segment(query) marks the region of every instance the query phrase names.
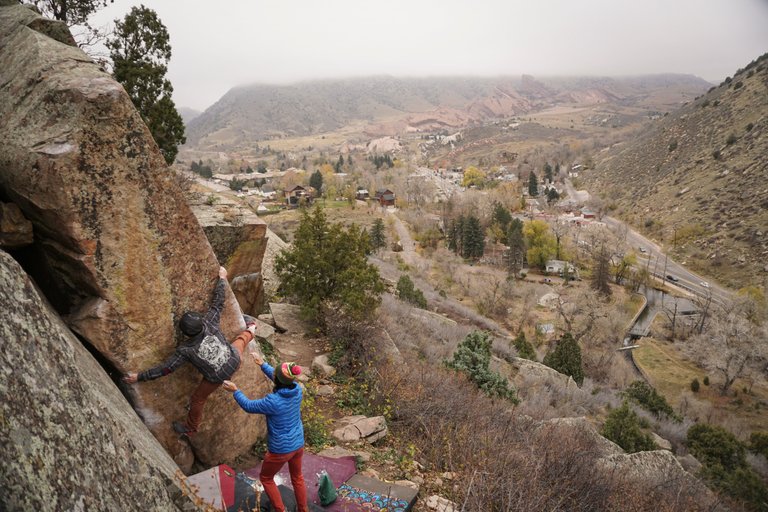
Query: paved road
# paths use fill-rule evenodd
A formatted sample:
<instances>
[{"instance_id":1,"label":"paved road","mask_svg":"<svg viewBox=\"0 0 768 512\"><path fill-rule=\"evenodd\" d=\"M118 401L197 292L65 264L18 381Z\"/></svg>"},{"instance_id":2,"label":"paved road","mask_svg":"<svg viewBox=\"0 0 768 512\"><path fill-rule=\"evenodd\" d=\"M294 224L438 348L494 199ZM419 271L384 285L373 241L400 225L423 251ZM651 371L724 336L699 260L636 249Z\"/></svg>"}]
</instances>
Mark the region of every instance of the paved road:
<instances>
[{"instance_id":1,"label":"paved road","mask_svg":"<svg viewBox=\"0 0 768 512\"><path fill-rule=\"evenodd\" d=\"M732 293L728 290L696 274L666 255L660 246L645 237L620 220L606 216L601 220L617 231L627 229L626 243L641 255L640 263L644 263L651 274L671 285L676 286L684 290L705 298L711 294L713 301L724 304L730 300ZM569 179L565 181L565 186L569 196L580 202L590 195L585 191L576 191ZM678 281L672 281L666 277L671 276Z\"/></svg>"}]
</instances>

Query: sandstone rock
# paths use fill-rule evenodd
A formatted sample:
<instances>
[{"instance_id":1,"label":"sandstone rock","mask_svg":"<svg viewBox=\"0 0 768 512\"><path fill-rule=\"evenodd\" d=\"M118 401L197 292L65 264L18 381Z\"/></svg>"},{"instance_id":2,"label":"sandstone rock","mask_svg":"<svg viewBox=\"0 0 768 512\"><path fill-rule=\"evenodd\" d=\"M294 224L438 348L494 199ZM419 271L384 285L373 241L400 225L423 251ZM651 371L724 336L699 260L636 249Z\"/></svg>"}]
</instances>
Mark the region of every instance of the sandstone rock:
<instances>
[{"instance_id":1,"label":"sandstone rock","mask_svg":"<svg viewBox=\"0 0 768 512\"><path fill-rule=\"evenodd\" d=\"M672 451L672 445L669 441L665 439L653 432L651 432L651 436L654 442L659 449L664 450Z\"/></svg>"},{"instance_id":2,"label":"sandstone rock","mask_svg":"<svg viewBox=\"0 0 768 512\"><path fill-rule=\"evenodd\" d=\"M456 504L447 499L437 495L432 495L427 498L425 505L427 509L432 510L438 512L459 512L460 507Z\"/></svg>"},{"instance_id":3,"label":"sandstone rock","mask_svg":"<svg viewBox=\"0 0 768 512\"><path fill-rule=\"evenodd\" d=\"M695 457L689 454L682 456L677 456L678 461L685 470L692 474L697 474L700 469L701 469L702 465Z\"/></svg>"},{"instance_id":4,"label":"sandstone rock","mask_svg":"<svg viewBox=\"0 0 768 512\"><path fill-rule=\"evenodd\" d=\"M33 241L33 228L32 223L25 218L18 206L13 203L0 203L0 248L11 249L15 249L30 245Z\"/></svg>"},{"instance_id":5,"label":"sandstone rock","mask_svg":"<svg viewBox=\"0 0 768 512\"><path fill-rule=\"evenodd\" d=\"M694 477L684 469L672 453L664 450L647 451L630 454L618 454L607 457L599 461L602 466L611 471L618 471L631 482L636 481L641 482L645 485L663 485L669 482L675 482L685 487L689 491L704 497L713 498L713 494L704 483Z\"/></svg>"},{"instance_id":6,"label":"sandstone rock","mask_svg":"<svg viewBox=\"0 0 768 512\"><path fill-rule=\"evenodd\" d=\"M274 327L274 319L272 315L270 314L262 314L257 317L260 321L267 323L269 325Z\"/></svg>"},{"instance_id":7,"label":"sandstone rock","mask_svg":"<svg viewBox=\"0 0 768 512\"><path fill-rule=\"evenodd\" d=\"M18 206L34 227L35 240L30 250L36 257L29 270L57 311L68 316L71 327L119 372L143 369L161 362L171 354L180 338L175 323L185 310L205 310L217 277L218 261L148 130L122 86L90 60L81 50L45 36L33 28L47 23L25 6L3 7L0 16L0 65L4 80L0 96L0 193ZM231 461L265 433L263 420L247 417L226 393L213 393L206 406L207 420L195 439L197 458L208 464ZM182 455L177 436L170 428L171 421L184 418L189 395L201 378L196 371L186 368L157 382L136 384L130 391L133 403L151 431L172 455ZM228 290L221 323L225 334L232 339L243 328L241 315L233 294ZM253 363L246 360L237 378L252 396L267 390Z\"/></svg>"},{"instance_id":8,"label":"sandstone rock","mask_svg":"<svg viewBox=\"0 0 768 512\"><path fill-rule=\"evenodd\" d=\"M0 415L3 433L0 437L0 510L180 510L185 501L178 487L180 472L177 466L149 431L99 364L44 301L19 265L5 252L0 251L0 343ZM4 8L0 8L0 17L5 16Z\"/></svg>"},{"instance_id":9,"label":"sandstone rock","mask_svg":"<svg viewBox=\"0 0 768 512\"><path fill-rule=\"evenodd\" d=\"M315 393L319 396L332 396L335 392L333 386L327 385L319 385Z\"/></svg>"},{"instance_id":10,"label":"sandstone rock","mask_svg":"<svg viewBox=\"0 0 768 512\"><path fill-rule=\"evenodd\" d=\"M605 457L623 454L623 450L616 444L599 434L595 427L584 417L569 417L565 418L555 418L538 423L537 430L544 431L558 430L562 432L570 431L574 431L591 439L595 443L594 448L600 456ZM555 438L559 438L560 434L553 433Z\"/></svg>"},{"instance_id":11,"label":"sandstone rock","mask_svg":"<svg viewBox=\"0 0 768 512\"><path fill-rule=\"evenodd\" d=\"M256 330L254 334L256 338L265 341L269 341L275 333L275 329L270 325L261 321L262 320L256 320Z\"/></svg>"},{"instance_id":12,"label":"sandstone rock","mask_svg":"<svg viewBox=\"0 0 768 512\"><path fill-rule=\"evenodd\" d=\"M300 307L295 305L280 303L270 303L269 307L275 322L275 326L280 332L284 332L290 334L302 334L311 331L311 326L300 317Z\"/></svg>"},{"instance_id":13,"label":"sandstone rock","mask_svg":"<svg viewBox=\"0 0 768 512\"><path fill-rule=\"evenodd\" d=\"M415 490L418 491L420 487L420 484L416 482L409 480L396 480L393 484L410 488Z\"/></svg>"},{"instance_id":14,"label":"sandstone rock","mask_svg":"<svg viewBox=\"0 0 768 512\"><path fill-rule=\"evenodd\" d=\"M317 454L325 457L336 458L349 456L353 456L363 462L368 462L371 458L371 454L368 452L357 450L350 450L339 446L335 446L330 448L326 448Z\"/></svg>"},{"instance_id":15,"label":"sandstone rock","mask_svg":"<svg viewBox=\"0 0 768 512\"><path fill-rule=\"evenodd\" d=\"M328 354L322 354L324 355L319 355L314 358L311 366L313 373L321 377L330 377L336 374L336 370L333 366L328 363Z\"/></svg>"},{"instance_id":16,"label":"sandstone rock","mask_svg":"<svg viewBox=\"0 0 768 512\"><path fill-rule=\"evenodd\" d=\"M353 442L362 440L368 443L372 443L386 436L388 432L385 418L381 416L367 418L359 415L346 417L337 421L338 428L332 432L332 436L336 439L343 442Z\"/></svg>"},{"instance_id":17,"label":"sandstone rock","mask_svg":"<svg viewBox=\"0 0 768 512\"><path fill-rule=\"evenodd\" d=\"M279 236L267 228L267 242L264 257L262 263L262 274L264 285L264 290L265 296L270 298L275 295L279 286L279 280L274 269L274 265L275 257L281 252L291 246L282 240Z\"/></svg>"},{"instance_id":18,"label":"sandstone rock","mask_svg":"<svg viewBox=\"0 0 768 512\"><path fill-rule=\"evenodd\" d=\"M204 231L218 259L228 270L232 288L244 313L254 316L262 312L264 304L264 294L261 267L267 243L266 236L266 223L250 210L229 196L222 194L216 194L217 200L213 205L201 200L192 203L192 209Z\"/></svg>"},{"instance_id":19,"label":"sandstone rock","mask_svg":"<svg viewBox=\"0 0 768 512\"><path fill-rule=\"evenodd\" d=\"M504 376L511 380L515 387L528 393L535 393L537 387L542 386L555 387L561 390L576 389L579 387L571 377L560 373L540 363L526 359L520 358L516 358L509 363L509 369L506 369L506 365L496 358L491 363L492 369L499 372Z\"/></svg>"}]
</instances>

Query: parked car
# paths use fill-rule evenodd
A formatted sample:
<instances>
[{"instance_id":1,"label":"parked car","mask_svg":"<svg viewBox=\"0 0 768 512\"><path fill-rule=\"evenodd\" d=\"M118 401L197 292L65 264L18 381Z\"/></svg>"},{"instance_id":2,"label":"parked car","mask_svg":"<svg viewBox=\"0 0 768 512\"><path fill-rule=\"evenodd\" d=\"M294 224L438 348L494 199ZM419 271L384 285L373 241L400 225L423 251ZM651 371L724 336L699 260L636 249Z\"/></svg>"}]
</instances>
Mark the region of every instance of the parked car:
<instances>
[{"instance_id":1,"label":"parked car","mask_svg":"<svg viewBox=\"0 0 768 512\"><path fill-rule=\"evenodd\" d=\"M666 274L666 279L672 282L677 282L680 280L676 276L669 274L667 276Z\"/></svg>"},{"instance_id":2,"label":"parked car","mask_svg":"<svg viewBox=\"0 0 768 512\"><path fill-rule=\"evenodd\" d=\"M702 281L701 283L700 281L700 286L702 286L704 288L709 288L710 286L708 282L704 281Z\"/></svg>"},{"instance_id":3,"label":"parked car","mask_svg":"<svg viewBox=\"0 0 768 512\"><path fill-rule=\"evenodd\" d=\"M644 247L639 247L639 251L642 253L647 253L647 249Z\"/></svg>"}]
</instances>

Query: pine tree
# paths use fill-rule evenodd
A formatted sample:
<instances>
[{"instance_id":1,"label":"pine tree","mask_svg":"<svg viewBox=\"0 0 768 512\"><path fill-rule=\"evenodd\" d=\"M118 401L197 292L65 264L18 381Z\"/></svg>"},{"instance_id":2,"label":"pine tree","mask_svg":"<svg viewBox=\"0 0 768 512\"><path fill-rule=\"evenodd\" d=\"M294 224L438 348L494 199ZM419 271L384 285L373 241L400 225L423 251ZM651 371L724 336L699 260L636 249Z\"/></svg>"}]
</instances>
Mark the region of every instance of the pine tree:
<instances>
[{"instance_id":1,"label":"pine tree","mask_svg":"<svg viewBox=\"0 0 768 512\"><path fill-rule=\"evenodd\" d=\"M419 308L423 309L427 309L427 301L422 291L415 287L413 282L408 275L403 274L399 279L396 288L397 295L399 299L414 305Z\"/></svg>"},{"instance_id":2,"label":"pine tree","mask_svg":"<svg viewBox=\"0 0 768 512\"><path fill-rule=\"evenodd\" d=\"M553 181L553 170L550 164L547 162L544 167L544 175L546 180L548 180L551 184Z\"/></svg>"},{"instance_id":3,"label":"pine tree","mask_svg":"<svg viewBox=\"0 0 768 512\"><path fill-rule=\"evenodd\" d=\"M591 287L606 297L611 295L611 290L609 285L610 275L610 266L608 252L602 247L597 254L595 263L592 274Z\"/></svg>"},{"instance_id":4,"label":"pine tree","mask_svg":"<svg viewBox=\"0 0 768 512\"><path fill-rule=\"evenodd\" d=\"M375 251L386 246L386 236L384 223L381 218L377 218L374 223L371 229L370 235L370 239L371 245L374 251Z\"/></svg>"},{"instance_id":5,"label":"pine tree","mask_svg":"<svg viewBox=\"0 0 768 512\"><path fill-rule=\"evenodd\" d=\"M280 279L282 292L297 299L304 316L322 325L322 305L328 305L354 317L361 318L373 312L379 304L384 287L376 267L368 262L366 255L370 248L368 236L354 225L347 228L337 223L329 224L321 206L317 205L311 212L304 209L291 248L276 257L275 268Z\"/></svg>"},{"instance_id":6,"label":"pine tree","mask_svg":"<svg viewBox=\"0 0 768 512\"><path fill-rule=\"evenodd\" d=\"M462 256L468 259L478 259L482 257L484 253L484 235L479 220L474 215L469 215L464 225L463 233Z\"/></svg>"},{"instance_id":7,"label":"pine tree","mask_svg":"<svg viewBox=\"0 0 768 512\"><path fill-rule=\"evenodd\" d=\"M533 171L529 174L529 182L528 189L529 195L533 197L538 196L538 182L537 177Z\"/></svg>"},{"instance_id":8,"label":"pine tree","mask_svg":"<svg viewBox=\"0 0 768 512\"><path fill-rule=\"evenodd\" d=\"M473 331L459 344L451 360L446 362L446 366L455 370L462 372L484 392L489 396L508 399L514 403L518 403L515 388L506 379L496 372L490 371L491 349L491 340L487 333L479 331Z\"/></svg>"},{"instance_id":9,"label":"pine tree","mask_svg":"<svg viewBox=\"0 0 768 512\"><path fill-rule=\"evenodd\" d=\"M582 363L581 349L570 333L566 332L557 343L554 349L545 356L543 363L553 369L563 374L571 376L575 382L579 385L583 384L584 375Z\"/></svg>"},{"instance_id":10,"label":"pine tree","mask_svg":"<svg viewBox=\"0 0 768 512\"><path fill-rule=\"evenodd\" d=\"M122 84L151 133L168 164L173 162L178 152L178 146L186 141L183 122L171 97L173 90L170 81L166 79L167 65L171 57L171 48L167 29L153 10L141 6L132 8L122 21L116 21L114 33L107 42L113 64L113 73L116 80Z\"/></svg>"},{"instance_id":11,"label":"pine tree","mask_svg":"<svg viewBox=\"0 0 768 512\"><path fill-rule=\"evenodd\" d=\"M525 242L523 235L523 222L516 218L511 220L507 232L507 242L509 247L507 261L509 274L516 279L525 264L526 251Z\"/></svg>"},{"instance_id":12,"label":"pine tree","mask_svg":"<svg viewBox=\"0 0 768 512\"><path fill-rule=\"evenodd\" d=\"M527 340L524 332L520 331L518 335L514 341L514 345L517 351L520 358L536 361L536 353L532 345Z\"/></svg>"},{"instance_id":13,"label":"pine tree","mask_svg":"<svg viewBox=\"0 0 768 512\"><path fill-rule=\"evenodd\" d=\"M323 184L323 177L322 173L316 169L310 177L309 181L309 185L319 192L321 192Z\"/></svg>"}]
</instances>

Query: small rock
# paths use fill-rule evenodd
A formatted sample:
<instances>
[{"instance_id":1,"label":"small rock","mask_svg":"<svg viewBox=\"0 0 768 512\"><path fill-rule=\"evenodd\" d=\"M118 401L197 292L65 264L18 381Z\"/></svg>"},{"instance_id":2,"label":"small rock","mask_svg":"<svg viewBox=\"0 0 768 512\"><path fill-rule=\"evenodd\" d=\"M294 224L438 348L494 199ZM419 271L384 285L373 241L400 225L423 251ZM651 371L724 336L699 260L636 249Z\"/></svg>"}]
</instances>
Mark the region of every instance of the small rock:
<instances>
[{"instance_id":1,"label":"small rock","mask_svg":"<svg viewBox=\"0 0 768 512\"><path fill-rule=\"evenodd\" d=\"M278 351L283 355L289 358L296 358L298 355L298 353L292 350L284 348L278 348Z\"/></svg>"},{"instance_id":2,"label":"small rock","mask_svg":"<svg viewBox=\"0 0 768 512\"><path fill-rule=\"evenodd\" d=\"M459 509L458 505L440 496L436 495L432 495L427 498L426 502L426 506L429 510L433 510L437 512L459 512Z\"/></svg>"},{"instance_id":3,"label":"small rock","mask_svg":"<svg viewBox=\"0 0 768 512\"><path fill-rule=\"evenodd\" d=\"M436 487L440 487L443 485L443 481L441 478L437 477L435 477L433 482Z\"/></svg>"},{"instance_id":4,"label":"small rock","mask_svg":"<svg viewBox=\"0 0 768 512\"><path fill-rule=\"evenodd\" d=\"M336 374L336 369L328 363L328 354L324 354L315 357L312 363L312 369L317 372L318 376L330 377Z\"/></svg>"},{"instance_id":5,"label":"small rock","mask_svg":"<svg viewBox=\"0 0 768 512\"><path fill-rule=\"evenodd\" d=\"M274 321L274 317L270 314L262 314L257 316L257 318L263 322L274 327L275 325Z\"/></svg>"},{"instance_id":6,"label":"small rock","mask_svg":"<svg viewBox=\"0 0 768 512\"><path fill-rule=\"evenodd\" d=\"M395 485L399 485L401 486L408 487L417 491L419 490L419 484L409 480L398 480L394 482Z\"/></svg>"},{"instance_id":7,"label":"small rock","mask_svg":"<svg viewBox=\"0 0 768 512\"><path fill-rule=\"evenodd\" d=\"M424 483L424 479L423 476L419 475L414 475L410 480L419 485L421 485Z\"/></svg>"},{"instance_id":8,"label":"small rock","mask_svg":"<svg viewBox=\"0 0 768 512\"><path fill-rule=\"evenodd\" d=\"M672 446L670 442L653 432L651 432L651 436L654 442L658 447L660 449L665 450L672 451Z\"/></svg>"},{"instance_id":9,"label":"small rock","mask_svg":"<svg viewBox=\"0 0 768 512\"><path fill-rule=\"evenodd\" d=\"M333 395L335 391L333 387L329 385L322 385L317 388L316 393L319 396L331 396Z\"/></svg>"},{"instance_id":10,"label":"small rock","mask_svg":"<svg viewBox=\"0 0 768 512\"><path fill-rule=\"evenodd\" d=\"M445 472L441 474L441 477L447 480L451 480L455 479L457 475L456 474L455 472Z\"/></svg>"},{"instance_id":11,"label":"small rock","mask_svg":"<svg viewBox=\"0 0 768 512\"><path fill-rule=\"evenodd\" d=\"M365 476L376 479L380 479L380 477L379 473L375 470L371 468L367 468L367 469L360 473L364 476Z\"/></svg>"}]
</instances>

